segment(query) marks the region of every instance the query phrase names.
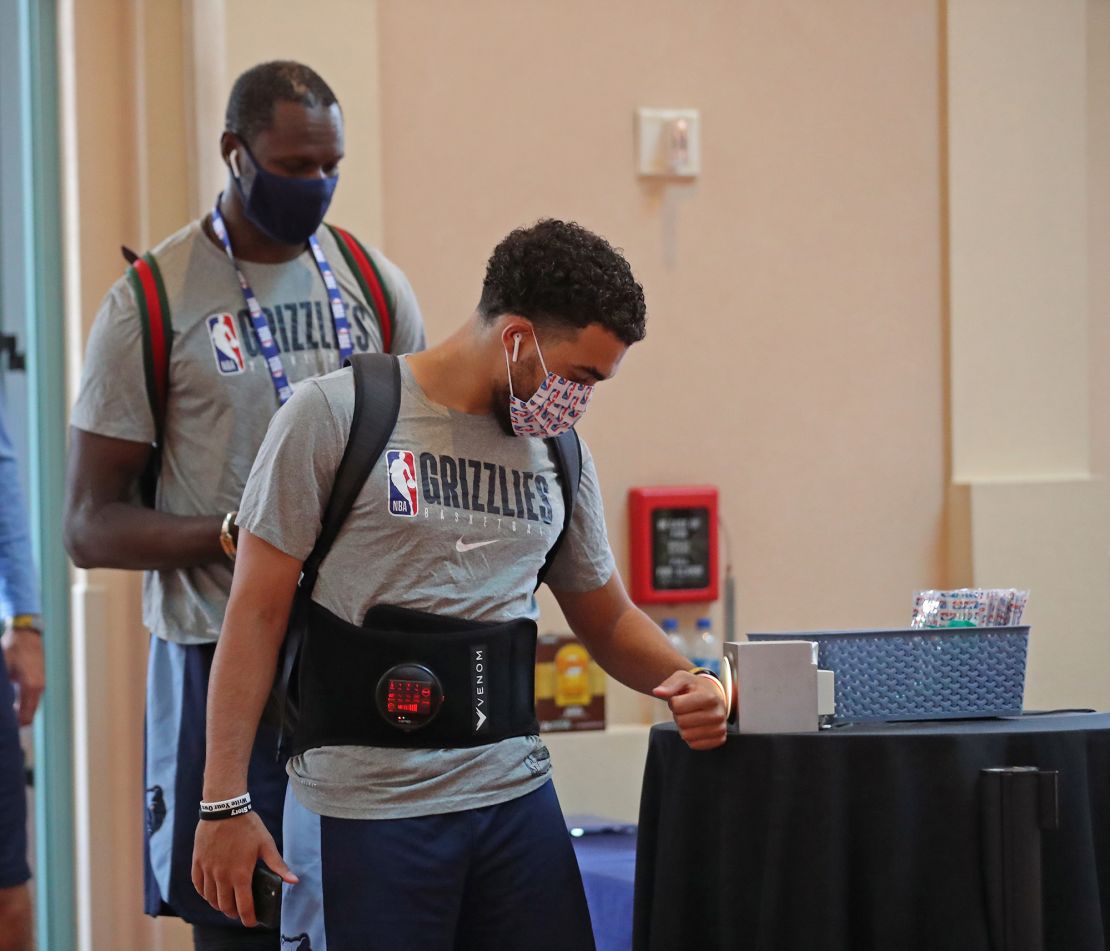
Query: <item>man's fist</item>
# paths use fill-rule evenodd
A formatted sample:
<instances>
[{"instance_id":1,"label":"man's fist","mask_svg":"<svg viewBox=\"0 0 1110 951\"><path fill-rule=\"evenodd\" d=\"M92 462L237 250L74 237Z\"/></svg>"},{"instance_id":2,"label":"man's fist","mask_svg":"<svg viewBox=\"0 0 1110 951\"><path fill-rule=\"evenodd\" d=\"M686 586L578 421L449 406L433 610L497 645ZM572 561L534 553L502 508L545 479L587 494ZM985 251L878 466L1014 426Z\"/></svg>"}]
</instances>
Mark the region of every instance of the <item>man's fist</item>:
<instances>
[{"instance_id":1,"label":"man's fist","mask_svg":"<svg viewBox=\"0 0 1110 951\"><path fill-rule=\"evenodd\" d=\"M654 689L652 694L668 703L681 736L693 750L706 750L718 747L726 741L727 712L724 691L721 685L710 677L679 670Z\"/></svg>"}]
</instances>

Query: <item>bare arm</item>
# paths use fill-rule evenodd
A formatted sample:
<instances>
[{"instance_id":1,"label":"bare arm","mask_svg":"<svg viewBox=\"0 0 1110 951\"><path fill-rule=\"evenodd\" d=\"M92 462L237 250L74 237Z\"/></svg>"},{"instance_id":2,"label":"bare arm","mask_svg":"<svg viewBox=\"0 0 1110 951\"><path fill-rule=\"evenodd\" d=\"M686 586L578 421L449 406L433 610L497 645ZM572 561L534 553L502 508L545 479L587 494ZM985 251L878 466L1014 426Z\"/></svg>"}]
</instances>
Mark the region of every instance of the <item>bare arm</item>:
<instances>
[{"instance_id":1,"label":"bare arm","mask_svg":"<svg viewBox=\"0 0 1110 951\"><path fill-rule=\"evenodd\" d=\"M187 567L225 559L218 540L224 513L207 516L178 516L149 509L138 502L138 485L153 449L148 444L98 435L71 426L67 468L64 525L64 544L75 564L80 568L165 569Z\"/></svg>"},{"instance_id":2,"label":"bare arm","mask_svg":"<svg viewBox=\"0 0 1110 951\"><path fill-rule=\"evenodd\" d=\"M692 662L674 649L657 625L631 602L618 574L614 573L609 582L594 591L576 592L553 591L575 635L581 640L595 660L611 675L634 690L650 694L654 688L677 670L689 670Z\"/></svg>"},{"instance_id":3,"label":"bare arm","mask_svg":"<svg viewBox=\"0 0 1110 951\"><path fill-rule=\"evenodd\" d=\"M207 711L207 746L203 796L206 801L223 801L247 792L248 764L258 725L274 678L279 650L282 644L302 563L248 532L242 532L230 597L210 676ZM192 874L194 885L212 906L252 927L255 922L250 880L259 857L290 883L297 881L281 858L272 838L255 813L230 819L197 823Z\"/></svg>"},{"instance_id":4,"label":"bare arm","mask_svg":"<svg viewBox=\"0 0 1110 951\"><path fill-rule=\"evenodd\" d=\"M656 624L630 601L618 573L614 574L603 587L587 592L553 591L573 631L604 670L632 689L656 696L668 702L683 739L694 749L710 749L725 742L726 712L723 691L707 678L689 673L691 662L673 648Z\"/></svg>"},{"instance_id":5,"label":"bare arm","mask_svg":"<svg viewBox=\"0 0 1110 951\"><path fill-rule=\"evenodd\" d=\"M219 800L239 795L246 789L248 761L261 715L274 680L278 654L284 638L302 563L246 530L241 535L231 592L211 671L207 707L207 746L204 791L205 800Z\"/></svg>"}]
</instances>

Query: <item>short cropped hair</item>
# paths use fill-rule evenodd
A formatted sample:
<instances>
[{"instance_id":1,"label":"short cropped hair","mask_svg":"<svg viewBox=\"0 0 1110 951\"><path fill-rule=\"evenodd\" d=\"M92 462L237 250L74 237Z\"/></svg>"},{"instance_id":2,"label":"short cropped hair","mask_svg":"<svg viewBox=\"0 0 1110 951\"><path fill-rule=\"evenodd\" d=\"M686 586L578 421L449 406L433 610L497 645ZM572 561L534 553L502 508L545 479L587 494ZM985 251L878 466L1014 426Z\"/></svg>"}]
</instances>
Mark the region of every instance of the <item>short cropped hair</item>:
<instances>
[{"instance_id":1,"label":"short cropped hair","mask_svg":"<svg viewBox=\"0 0 1110 951\"><path fill-rule=\"evenodd\" d=\"M522 316L541 326L569 325L580 329L597 323L629 345L645 338L646 310L642 286L635 280L627 260L603 238L577 224L554 219L543 219L530 227L514 230L497 245L488 261L478 312L489 321L507 313Z\"/></svg>"},{"instance_id":2,"label":"short cropped hair","mask_svg":"<svg viewBox=\"0 0 1110 951\"><path fill-rule=\"evenodd\" d=\"M283 101L299 103L311 108L318 106L328 107L338 103L335 94L325 81L311 68L298 62L285 60L266 62L252 67L239 76L232 87L225 115L225 128L249 143L260 133L271 127L276 103Z\"/></svg>"}]
</instances>

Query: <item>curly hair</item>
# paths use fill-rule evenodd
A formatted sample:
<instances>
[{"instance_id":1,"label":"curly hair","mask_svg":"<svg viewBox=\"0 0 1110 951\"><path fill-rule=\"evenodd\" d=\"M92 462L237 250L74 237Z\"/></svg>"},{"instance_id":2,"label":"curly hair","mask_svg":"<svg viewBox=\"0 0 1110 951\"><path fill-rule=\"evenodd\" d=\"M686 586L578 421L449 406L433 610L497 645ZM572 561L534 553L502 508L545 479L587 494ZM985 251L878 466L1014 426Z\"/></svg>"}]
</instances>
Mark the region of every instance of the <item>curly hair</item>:
<instances>
[{"instance_id":1,"label":"curly hair","mask_svg":"<svg viewBox=\"0 0 1110 951\"><path fill-rule=\"evenodd\" d=\"M642 286L635 279L627 260L603 238L577 224L554 219L544 219L529 227L514 230L496 246L488 262L478 312L489 321L507 313L525 317L539 325L568 325L579 328L598 323L628 345L644 339L646 311Z\"/></svg>"},{"instance_id":2,"label":"curly hair","mask_svg":"<svg viewBox=\"0 0 1110 951\"><path fill-rule=\"evenodd\" d=\"M282 101L298 103L310 108L318 106L329 107L338 101L329 85L310 67L294 61L279 60L259 64L247 70L237 78L230 93L225 115L225 129L239 136L249 144L260 133L271 127L275 104Z\"/></svg>"}]
</instances>

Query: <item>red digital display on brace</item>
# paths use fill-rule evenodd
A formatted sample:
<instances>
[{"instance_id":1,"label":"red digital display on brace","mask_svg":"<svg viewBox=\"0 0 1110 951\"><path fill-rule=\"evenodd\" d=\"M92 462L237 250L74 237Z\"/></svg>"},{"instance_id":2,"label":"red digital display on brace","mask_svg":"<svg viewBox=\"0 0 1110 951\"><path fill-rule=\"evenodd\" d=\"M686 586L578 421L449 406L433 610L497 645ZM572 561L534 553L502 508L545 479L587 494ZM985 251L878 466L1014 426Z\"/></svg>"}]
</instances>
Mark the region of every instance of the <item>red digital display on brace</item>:
<instances>
[{"instance_id":1,"label":"red digital display on brace","mask_svg":"<svg viewBox=\"0 0 1110 951\"><path fill-rule=\"evenodd\" d=\"M422 729L435 719L445 701L442 686L434 671L423 665L412 661L393 666L382 674L375 689L375 705L380 716L394 728L406 732Z\"/></svg>"},{"instance_id":2,"label":"red digital display on brace","mask_svg":"<svg viewBox=\"0 0 1110 951\"><path fill-rule=\"evenodd\" d=\"M386 701L387 712L391 714L425 717L431 715L433 708L432 686L428 683L408 680L389 678Z\"/></svg>"}]
</instances>

